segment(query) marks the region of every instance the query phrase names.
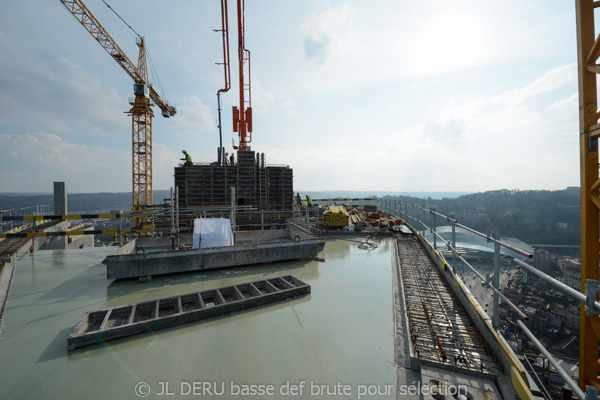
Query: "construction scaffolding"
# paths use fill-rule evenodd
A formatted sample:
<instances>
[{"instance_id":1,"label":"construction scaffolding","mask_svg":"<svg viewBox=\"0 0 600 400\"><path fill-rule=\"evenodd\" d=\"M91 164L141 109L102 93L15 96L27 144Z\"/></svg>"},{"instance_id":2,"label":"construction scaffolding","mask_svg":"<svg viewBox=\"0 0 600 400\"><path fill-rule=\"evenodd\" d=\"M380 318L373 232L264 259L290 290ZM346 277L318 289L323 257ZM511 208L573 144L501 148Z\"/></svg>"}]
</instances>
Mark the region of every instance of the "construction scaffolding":
<instances>
[{"instance_id":1,"label":"construction scaffolding","mask_svg":"<svg viewBox=\"0 0 600 400\"><path fill-rule=\"evenodd\" d=\"M226 206L231 204L231 186L236 188L236 195L235 204L241 206L248 206L263 210L291 211L293 204L293 170L288 166L265 166L264 154L260 154L253 151L237 151L237 163L233 166L203 165L181 166L175 168L175 185L179 193L178 204L180 208L187 208L203 206Z\"/></svg>"}]
</instances>

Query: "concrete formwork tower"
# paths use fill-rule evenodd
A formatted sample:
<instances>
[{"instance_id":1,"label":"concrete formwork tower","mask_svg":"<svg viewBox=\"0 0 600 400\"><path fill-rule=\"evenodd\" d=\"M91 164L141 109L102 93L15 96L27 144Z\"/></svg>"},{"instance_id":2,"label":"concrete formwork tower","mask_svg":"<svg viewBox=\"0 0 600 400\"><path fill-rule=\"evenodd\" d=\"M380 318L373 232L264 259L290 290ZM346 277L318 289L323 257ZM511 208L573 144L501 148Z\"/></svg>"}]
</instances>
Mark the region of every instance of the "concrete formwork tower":
<instances>
[{"instance_id":1,"label":"concrete formwork tower","mask_svg":"<svg viewBox=\"0 0 600 400\"><path fill-rule=\"evenodd\" d=\"M67 193L66 182L54 182L54 215L68 215L67 198ZM63 236L64 237L50 238L49 241L57 248L68 249L68 243L67 238ZM92 244L93 247L93 241Z\"/></svg>"},{"instance_id":2,"label":"concrete formwork tower","mask_svg":"<svg viewBox=\"0 0 600 400\"><path fill-rule=\"evenodd\" d=\"M598 138L600 131L597 90L597 76L600 72L598 61L600 57L600 36L596 37L594 10L597 2L590 0L576 0L579 88L580 132L579 136L580 144L581 213L581 291L585 294L587 281L591 280L588 291L593 291L598 286L600 258L600 222L600 175L598 159ZM585 304L581 303L579 384L582 390L586 391L586 386L590 385L600 389L598 347L600 335L600 318L592 309L589 316L586 312ZM592 296L597 299L597 292Z\"/></svg>"},{"instance_id":3,"label":"concrete formwork tower","mask_svg":"<svg viewBox=\"0 0 600 400\"><path fill-rule=\"evenodd\" d=\"M65 182L54 182L54 215L66 215L68 210L67 209L67 191Z\"/></svg>"}]
</instances>

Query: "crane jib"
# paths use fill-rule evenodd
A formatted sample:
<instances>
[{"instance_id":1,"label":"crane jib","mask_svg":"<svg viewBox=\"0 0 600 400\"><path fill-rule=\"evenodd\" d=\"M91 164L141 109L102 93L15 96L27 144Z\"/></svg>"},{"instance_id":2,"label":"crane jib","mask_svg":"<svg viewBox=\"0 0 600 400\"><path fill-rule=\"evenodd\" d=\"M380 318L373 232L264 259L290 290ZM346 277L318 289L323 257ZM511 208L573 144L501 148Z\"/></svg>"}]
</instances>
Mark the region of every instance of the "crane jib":
<instances>
[{"instance_id":1,"label":"crane jib","mask_svg":"<svg viewBox=\"0 0 600 400\"><path fill-rule=\"evenodd\" d=\"M114 40L81 0L59 0L67 9L126 72L134 81L141 82L149 88L150 97L155 104L162 110L162 116L168 117L176 115L176 109L161 98L161 97L149 84L143 77L134 64L120 48Z\"/></svg>"}]
</instances>

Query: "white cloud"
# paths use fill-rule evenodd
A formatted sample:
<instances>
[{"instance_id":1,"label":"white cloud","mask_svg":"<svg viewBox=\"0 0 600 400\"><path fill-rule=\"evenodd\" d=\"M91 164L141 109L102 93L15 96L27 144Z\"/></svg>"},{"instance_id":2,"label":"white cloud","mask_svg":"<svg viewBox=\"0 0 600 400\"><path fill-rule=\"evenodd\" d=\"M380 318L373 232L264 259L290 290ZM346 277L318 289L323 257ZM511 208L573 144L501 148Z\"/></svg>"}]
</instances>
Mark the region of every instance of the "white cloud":
<instances>
[{"instance_id":1,"label":"white cloud","mask_svg":"<svg viewBox=\"0 0 600 400\"><path fill-rule=\"evenodd\" d=\"M79 65L63 57L52 59L36 57L35 59L24 60L17 57L3 57L0 61L0 89L0 107L3 111L0 115L0 124L3 128L19 126L31 131L40 130L50 130L64 134L74 127L86 135L109 137L122 134L130 125L123 112L130 108L126 98L121 97L109 86L104 85L99 78L85 70Z\"/></svg>"},{"instance_id":2,"label":"white cloud","mask_svg":"<svg viewBox=\"0 0 600 400\"><path fill-rule=\"evenodd\" d=\"M452 105L442 109L423 125L412 128L390 126L384 131L369 132L353 139L310 142L311 146L292 149L278 148L255 148L267 152L268 162L289 164L294 168L295 187L302 190L327 190L349 188L357 190L393 190L418 191L427 188L431 190L458 190L473 191L506 188L558 189L578 184L577 97L573 92L576 84L573 65L566 65L552 70L520 88L511 89L489 96L476 98L459 105ZM546 94L551 92L553 101L547 104ZM331 136L332 132L321 132L322 137Z\"/></svg>"},{"instance_id":3,"label":"white cloud","mask_svg":"<svg viewBox=\"0 0 600 400\"><path fill-rule=\"evenodd\" d=\"M300 26L300 30L303 36L304 51L306 59L319 65L326 63L329 59L342 56L348 50L348 45L347 38L352 36L351 29L351 9L349 5L345 3L337 6L332 6L327 2L320 2L318 11L312 12L307 21Z\"/></svg>"},{"instance_id":4,"label":"white cloud","mask_svg":"<svg viewBox=\"0 0 600 400\"><path fill-rule=\"evenodd\" d=\"M174 169L182 155L180 150L170 148L166 145L158 143L153 143L153 186L154 190L163 190L174 186L173 173L174 175ZM154 202L159 202L156 198Z\"/></svg>"},{"instance_id":5,"label":"white cloud","mask_svg":"<svg viewBox=\"0 0 600 400\"><path fill-rule=\"evenodd\" d=\"M73 192L131 191L131 155L125 151L118 152L102 147L89 146L68 141L56 135L42 132L22 134L0 134L0 148L11 149L10 157L0 157L0 192L13 191L44 191L51 186L53 181L66 181Z\"/></svg>"},{"instance_id":6,"label":"white cloud","mask_svg":"<svg viewBox=\"0 0 600 400\"><path fill-rule=\"evenodd\" d=\"M463 120L451 119L448 123L442 124L437 121L433 120L427 121L423 127L422 132L424 136L426 136L441 140L453 139L461 136L465 131L465 124Z\"/></svg>"},{"instance_id":7,"label":"white cloud","mask_svg":"<svg viewBox=\"0 0 600 400\"><path fill-rule=\"evenodd\" d=\"M440 160L445 169L453 170L455 176L461 176L479 184L481 188L463 188L467 190L489 189L501 187L558 188L578 184L578 119L577 96L573 92L576 87L575 65L566 65L554 69L521 88L509 90L494 96L477 98L460 105L449 107L441 113L441 120L457 119L465 122L465 133L453 148L442 147L430 149ZM468 159L470 164L458 166L453 159ZM548 92L553 93L550 99L555 99L548 104Z\"/></svg>"},{"instance_id":8,"label":"white cloud","mask_svg":"<svg viewBox=\"0 0 600 400\"><path fill-rule=\"evenodd\" d=\"M570 85L577 81L577 64L569 64L554 69L548 72L530 84L522 88L508 91L496 97L496 101L501 102L515 104L521 103L538 95L545 94L551 91Z\"/></svg>"},{"instance_id":9,"label":"white cloud","mask_svg":"<svg viewBox=\"0 0 600 400\"><path fill-rule=\"evenodd\" d=\"M350 85L354 87L395 80L416 79L439 79L447 75L485 68L491 68L490 73L495 73L499 66L514 62L514 56L549 54L549 50L544 50L542 37L551 29L545 20L527 19L527 27L517 24L532 12L529 6L524 6L515 1L492 5L482 2L470 0L462 0L457 2L422 1L414 2L378 1L374 4L349 1L339 4L332 4L328 1L317 1L315 9L298 28L299 40L305 55L303 70L306 79L301 83L312 92L318 88L333 89L342 89ZM514 9L520 9L519 14L515 15ZM532 36L530 30L535 30L537 34Z\"/></svg>"},{"instance_id":10,"label":"white cloud","mask_svg":"<svg viewBox=\"0 0 600 400\"><path fill-rule=\"evenodd\" d=\"M169 132L177 136L184 136L189 139L199 138L209 132L216 130L217 123L211 111L211 108L200 99L194 95L183 99L177 105L177 114L165 125L165 129ZM230 115L229 112L224 115Z\"/></svg>"},{"instance_id":11,"label":"white cloud","mask_svg":"<svg viewBox=\"0 0 600 400\"><path fill-rule=\"evenodd\" d=\"M278 114L282 113L289 117L295 117L298 115L296 103L290 95L285 92L285 88L271 84L267 81L267 85L264 85L260 74L254 74L252 82L252 102L253 112L255 116L260 114L263 118L271 118L273 114ZM231 113L225 113L228 118Z\"/></svg>"}]
</instances>

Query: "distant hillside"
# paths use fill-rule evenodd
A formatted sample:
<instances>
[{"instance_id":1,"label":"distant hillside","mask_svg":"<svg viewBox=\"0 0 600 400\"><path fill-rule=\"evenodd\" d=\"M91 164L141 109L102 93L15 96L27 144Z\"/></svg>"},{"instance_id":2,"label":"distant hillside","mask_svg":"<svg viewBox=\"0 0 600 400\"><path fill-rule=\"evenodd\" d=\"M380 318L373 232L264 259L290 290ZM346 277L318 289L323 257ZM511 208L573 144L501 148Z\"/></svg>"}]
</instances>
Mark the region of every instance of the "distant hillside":
<instances>
[{"instance_id":1,"label":"distant hillside","mask_svg":"<svg viewBox=\"0 0 600 400\"><path fill-rule=\"evenodd\" d=\"M444 196L434 197L443 193L434 193L420 192L410 195L388 192L340 191L314 192L299 192L303 196L308 194L315 198L330 198L334 197L359 198L374 196L400 200L408 203L434 208L439 212L446 215L454 214L459 222L483 232L490 228L498 228L502 237L515 237L531 244L580 244L580 208L579 191L576 187L560 191L535 191L501 190L469 194L453 197L459 192L443 192ZM68 194L68 209L71 214L82 212L106 212L112 210L128 211L131 207L131 193L95 193L91 194ZM0 209L23 208L39 205L50 205L50 211L53 212L53 194L18 195L0 195ZM154 195L154 203L160 203L170 195L168 190L155 190ZM431 224L431 216L426 214L426 224ZM25 214L31 214L32 209L25 209ZM422 212L417 217L422 219ZM437 223L442 226L442 220Z\"/></svg>"},{"instance_id":2,"label":"distant hillside","mask_svg":"<svg viewBox=\"0 0 600 400\"><path fill-rule=\"evenodd\" d=\"M328 198L358 198L373 197L396 196L407 196L415 198L424 199L430 198L434 199L453 198L459 197L470 193L472 192L400 192L378 191L343 191L299 191L301 196L310 195L313 199Z\"/></svg>"},{"instance_id":3,"label":"distant hillside","mask_svg":"<svg viewBox=\"0 0 600 400\"><path fill-rule=\"evenodd\" d=\"M570 188L562 191L535 191L501 190L470 194L451 199L444 199L438 200L430 198L426 200L403 196L393 197L411 204L424 205L446 215L454 214L456 219L461 223L485 233L488 228L498 228L502 237L516 237L528 243L537 244L565 244L580 245L580 194L578 188Z\"/></svg>"},{"instance_id":4,"label":"distant hillside","mask_svg":"<svg viewBox=\"0 0 600 400\"><path fill-rule=\"evenodd\" d=\"M127 192L121 193L85 193L67 194L67 200L68 210L71 214L79 212L89 212L117 210L130 211L132 202L132 194ZM26 195L20 194L18 195L0 195L0 209L9 209L14 208L16 209L27 208L24 213L31 214L29 207L40 205L49 205L51 213L53 210L53 194ZM166 190L155 190L153 195L155 203L162 203L163 199L169 197L170 192Z\"/></svg>"},{"instance_id":5,"label":"distant hillside","mask_svg":"<svg viewBox=\"0 0 600 400\"><path fill-rule=\"evenodd\" d=\"M68 207L69 213L98 211L121 210L130 210L132 202L132 196L131 192L122 192L120 193L80 193L68 194ZM452 198L465 194L465 192L377 192L355 191L324 191L320 192L310 191L304 192L300 191L303 198L308 193L313 199L322 198L348 198L381 197L388 195L412 195L421 198L431 198L440 199L445 197ZM53 210L53 193L0 193L0 209L21 208L26 208L38 205L49 205L51 210ZM154 203L161 203L163 199L169 197L171 191L165 190L154 190ZM26 213L31 213L30 209Z\"/></svg>"}]
</instances>

